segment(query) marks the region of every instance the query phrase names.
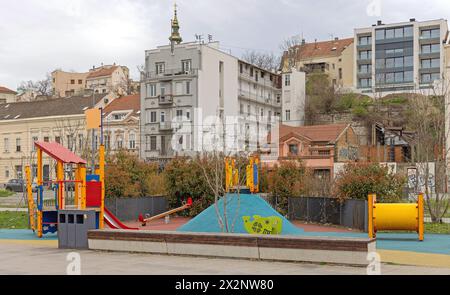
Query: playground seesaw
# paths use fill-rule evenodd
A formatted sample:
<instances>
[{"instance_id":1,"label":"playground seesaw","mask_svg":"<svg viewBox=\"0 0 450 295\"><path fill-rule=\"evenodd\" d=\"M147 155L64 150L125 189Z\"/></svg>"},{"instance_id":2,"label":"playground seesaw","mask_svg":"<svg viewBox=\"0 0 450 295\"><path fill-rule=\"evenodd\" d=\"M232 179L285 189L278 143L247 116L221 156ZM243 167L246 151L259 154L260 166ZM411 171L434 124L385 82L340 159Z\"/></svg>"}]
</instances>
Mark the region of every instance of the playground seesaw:
<instances>
[{"instance_id":1,"label":"playground seesaw","mask_svg":"<svg viewBox=\"0 0 450 295\"><path fill-rule=\"evenodd\" d=\"M193 202L192 199L193 198L188 198L187 202L185 203L180 207L168 211L152 217L145 218L144 219L142 215L139 216L139 222L143 223L142 224L142 226L146 226L147 223L156 220L161 219L181 211L183 211L190 208L191 207Z\"/></svg>"}]
</instances>

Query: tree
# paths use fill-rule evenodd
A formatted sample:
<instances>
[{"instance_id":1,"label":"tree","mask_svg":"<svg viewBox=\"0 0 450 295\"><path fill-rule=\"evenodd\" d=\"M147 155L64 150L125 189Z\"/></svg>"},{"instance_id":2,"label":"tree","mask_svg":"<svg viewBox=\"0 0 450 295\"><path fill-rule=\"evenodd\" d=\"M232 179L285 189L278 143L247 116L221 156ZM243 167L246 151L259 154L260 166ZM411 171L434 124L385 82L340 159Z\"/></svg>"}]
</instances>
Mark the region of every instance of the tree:
<instances>
[{"instance_id":1,"label":"tree","mask_svg":"<svg viewBox=\"0 0 450 295\"><path fill-rule=\"evenodd\" d=\"M412 152L412 157L411 162L416 166L415 174L409 175L410 181L413 185L412 189L413 194L424 193L426 206L433 222L439 222L449 210L449 198L446 196L447 188L447 157L450 148L445 146L449 138L448 130L446 130L446 120L445 116L446 102L445 95L434 95L428 96L417 94L412 94L409 96L408 127L415 131L414 139L411 144Z\"/></svg>"},{"instance_id":2,"label":"tree","mask_svg":"<svg viewBox=\"0 0 450 295\"><path fill-rule=\"evenodd\" d=\"M18 91L22 93L24 92L31 91L35 93L39 96L47 96L49 97L53 95L52 78L50 73L48 73L44 79L35 81L22 81L18 87Z\"/></svg>"},{"instance_id":3,"label":"tree","mask_svg":"<svg viewBox=\"0 0 450 295\"><path fill-rule=\"evenodd\" d=\"M347 199L367 199L369 194L377 194L377 199L381 202L396 202L401 199L403 193L403 189L407 179L403 176L390 173L389 168L378 164L368 163L348 163L344 168L337 176L333 188L333 195L340 200L343 201Z\"/></svg>"},{"instance_id":4,"label":"tree","mask_svg":"<svg viewBox=\"0 0 450 295\"><path fill-rule=\"evenodd\" d=\"M277 200L277 207L278 211L284 214L287 214L289 197L301 197L305 192L305 177L308 172L300 160L291 161L283 161L279 164L275 165L268 173L268 190Z\"/></svg>"},{"instance_id":5,"label":"tree","mask_svg":"<svg viewBox=\"0 0 450 295\"><path fill-rule=\"evenodd\" d=\"M242 56L243 60L249 63L257 66L268 71L275 72L279 70L280 66L281 58L273 53L264 53L253 50L249 50L251 51L246 51Z\"/></svg>"}]
</instances>

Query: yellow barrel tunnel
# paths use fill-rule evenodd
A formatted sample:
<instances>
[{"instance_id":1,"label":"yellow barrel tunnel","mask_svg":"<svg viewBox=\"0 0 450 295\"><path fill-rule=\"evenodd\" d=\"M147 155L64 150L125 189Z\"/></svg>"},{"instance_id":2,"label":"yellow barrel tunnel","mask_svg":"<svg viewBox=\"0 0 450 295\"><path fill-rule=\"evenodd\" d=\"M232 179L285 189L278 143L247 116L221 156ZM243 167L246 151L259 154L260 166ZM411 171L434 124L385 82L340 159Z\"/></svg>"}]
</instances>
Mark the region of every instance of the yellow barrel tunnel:
<instances>
[{"instance_id":1,"label":"yellow barrel tunnel","mask_svg":"<svg viewBox=\"0 0 450 295\"><path fill-rule=\"evenodd\" d=\"M418 195L417 203L396 203L392 204L386 203L376 203L376 195L369 195L368 200L368 214L369 220L368 224L369 230L368 230L370 238L375 238L377 232L385 230L390 231L414 231L418 233L420 242L424 240L424 209L423 194Z\"/></svg>"}]
</instances>

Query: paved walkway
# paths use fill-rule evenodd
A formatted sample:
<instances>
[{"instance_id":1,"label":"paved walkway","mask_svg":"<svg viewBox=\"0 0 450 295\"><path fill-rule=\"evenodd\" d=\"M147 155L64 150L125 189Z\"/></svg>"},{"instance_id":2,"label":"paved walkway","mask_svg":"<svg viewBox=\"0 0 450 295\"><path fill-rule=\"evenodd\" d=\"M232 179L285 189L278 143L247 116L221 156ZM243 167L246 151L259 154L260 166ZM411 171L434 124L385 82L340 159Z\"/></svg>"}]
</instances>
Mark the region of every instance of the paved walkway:
<instances>
[{"instance_id":1,"label":"paved walkway","mask_svg":"<svg viewBox=\"0 0 450 295\"><path fill-rule=\"evenodd\" d=\"M366 268L356 267L322 265L242 260L171 256L85 251L79 251L81 259L81 273L85 275L223 275L357 275L366 275ZM64 275L68 266L67 255L72 251L55 249L56 241L11 241L0 241L0 274L21 275L27 274L42 275ZM433 274L450 275L450 269L422 267L400 266L381 264L381 273L385 275L414 275Z\"/></svg>"}]
</instances>

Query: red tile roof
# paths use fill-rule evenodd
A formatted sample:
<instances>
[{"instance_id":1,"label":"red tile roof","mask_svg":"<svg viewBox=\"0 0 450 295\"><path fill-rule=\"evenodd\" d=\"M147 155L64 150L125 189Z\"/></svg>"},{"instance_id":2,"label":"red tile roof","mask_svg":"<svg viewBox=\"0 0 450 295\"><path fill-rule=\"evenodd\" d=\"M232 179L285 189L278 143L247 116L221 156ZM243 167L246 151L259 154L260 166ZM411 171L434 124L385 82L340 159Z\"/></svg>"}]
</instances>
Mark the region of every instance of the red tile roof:
<instances>
[{"instance_id":1,"label":"red tile roof","mask_svg":"<svg viewBox=\"0 0 450 295\"><path fill-rule=\"evenodd\" d=\"M135 114L140 111L140 94L134 94L136 95L131 95L118 98L112 101L104 110L105 114L108 114L115 111L132 110L133 110L133 114Z\"/></svg>"},{"instance_id":2,"label":"red tile roof","mask_svg":"<svg viewBox=\"0 0 450 295\"><path fill-rule=\"evenodd\" d=\"M280 125L279 134L280 139L292 133L294 135L298 135L306 138L313 142L324 142L332 144L335 143L343 132L349 125L345 124L332 124L330 125L317 125L311 126L291 127L293 126Z\"/></svg>"},{"instance_id":3,"label":"red tile roof","mask_svg":"<svg viewBox=\"0 0 450 295\"><path fill-rule=\"evenodd\" d=\"M321 57L337 56L341 55L344 50L354 42L354 38L348 38L346 39L342 39L329 41L325 41L313 43L308 43L294 46L291 50L296 50L296 60L302 60Z\"/></svg>"},{"instance_id":4,"label":"red tile roof","mask_svg":"<svg viewBox=\"0 0 450 295\"><path fill-rule=\"evenodd\" d=\"M117 66L113 66L109 68L102 68L98 70L90 72L88 76L87 75L87 79L91 79L95 78L104 77L112 75L114 71L119 67Z\"/></svg>"},{"instance_id":5,"label":"red tile roof","mask_svg":"<svg viewBox=\"0 0 450 295\"><path fill-rule=\"evenodd\" d=\"M18 93L5 87L0 86L0 93L11 94L16 94Z\"/></svg>"}]
</instances>

